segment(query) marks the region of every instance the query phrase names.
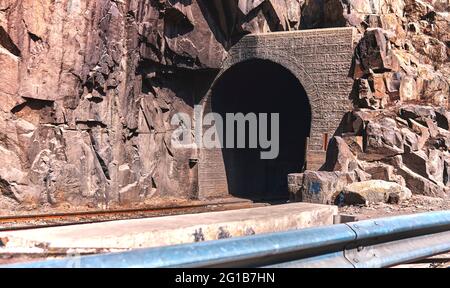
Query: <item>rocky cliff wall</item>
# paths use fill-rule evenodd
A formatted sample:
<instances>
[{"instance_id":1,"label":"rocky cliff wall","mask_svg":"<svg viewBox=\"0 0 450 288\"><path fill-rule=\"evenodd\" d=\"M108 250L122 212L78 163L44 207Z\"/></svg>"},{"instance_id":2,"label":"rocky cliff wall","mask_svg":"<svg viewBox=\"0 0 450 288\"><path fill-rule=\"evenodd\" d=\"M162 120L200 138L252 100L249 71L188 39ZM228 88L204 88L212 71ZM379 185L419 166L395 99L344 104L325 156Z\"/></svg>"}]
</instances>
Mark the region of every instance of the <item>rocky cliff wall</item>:
<instances>
[{"instance_id":1,"label":"rocky cliff wall","mask_svg":"<svg viewBox=\"0 0 450 288\"><path fill-rule=\"evenodd\" d=\"M356 53L354 74L355 84L355 108L384 109L397 103L416 102L444 106L448 105L449 65L449 30L448 1L423 2L416 0L206 0L0 0L0 162L0 207L7 210L62 205L100 207L124 206L158 198L177 197L195 197L196 180L189 164L193 152L170 147L171 117L176 112L192 113L193 105L204 96L229 50L243 35L249 33L346 26L357 26L363 40Z\"/></svg>"},{"instance_id":2,"label":"rocky cliff wall","mask_svg":"<svg viewBox=\"0 0 450 288\"><path fill-rule=\"evenodd\" d=\"M308 15L308 23L315 27L331 25L338 19L357 28L361 34L361 39L355 51L354 64L351 73L354 80L353 98L354 110L345 122L343 132L332 139L327 153L327 161L320 172L308 171L304 173L290 175L289 180L291 196L298 200L331 204L362 204L372 201L385 201L398 202L405 199L406 195L414 194L446 199L450 198L449 158L450 136L449 124L450 42L450 21L449 14L450 6L448 1L429 1L411 0L401 1L328 1L331 11L313 6L302 11ZM393 190L385 189L379 180L397 183L406 189L396 194ZM311 183L315 183L320 191L313 191ZM333 13L342 7L346 13ZM354 186L353 182L362 182Z\"/></svg>"},{"instance_id":3,"label":"rocky cliff wall","mask_svg":"<svg viewBox=\"0 0 450 288\"><path fill-rule=\"evenodd\" d=\"M201 1L181 0L177 1L139 0L116 1L102 0L64 0L60 1L0 0L0 61L2 69L0 76L0 113L1 122L0 159L3 164L0 168L1 208L18 209L29 207L57 206L66 203L76 206L109 207L143 201L157 197L192 197L196 189L189 161L192 152L172 149L170 145L170 117L177 112L192 113L193 103L203 96L231 46L245 33L298 29L301 3L297 1L239 1Z\"/></svg>"}]
</instances>

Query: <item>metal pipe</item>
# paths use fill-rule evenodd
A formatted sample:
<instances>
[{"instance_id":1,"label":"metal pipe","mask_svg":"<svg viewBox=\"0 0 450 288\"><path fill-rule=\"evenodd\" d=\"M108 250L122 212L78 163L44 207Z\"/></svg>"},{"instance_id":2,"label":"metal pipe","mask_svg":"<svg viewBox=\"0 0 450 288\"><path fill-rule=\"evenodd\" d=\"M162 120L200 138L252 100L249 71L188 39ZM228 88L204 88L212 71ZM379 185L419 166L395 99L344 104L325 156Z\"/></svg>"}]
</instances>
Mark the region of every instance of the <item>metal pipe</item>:
<instances>
[{"instance_id":1,"label":"metal pipe","mask_svg":"<svg viewBox=\"0 0 450 288\"><path fill-rule=\"evenodd\" d=\"M352 255L345 255L352 257L356 256L358 260L358 263L353 263L356 268L373 268L388 267L404 263L408 263L450 251L450 231L449 231L428 235L400 240L367 247L366 251L359 251L355 250L351 251Z\"/></svg>"},{"instance_id":2,"label":"metal pipe","mask_svg":"<svg viewBox=\"0 0 450 288\"><path fill-rule=\"evenodd\" d=\"M385 218L320 227L206 242L137 250L126 252L23 264L9 265L8 267L52 268L73 266L85 268L98 267L257 267L275 265L274 267L384 267L432 256L436 254L444 253L450 250L450 211L443 211Z\"/></svg>"},{"instance_id":3,"label":"metal pipe","mask_svg":"<svg viewBox=\"0 0 450 288\"><path fill-rule=\"evenodd\" d=\"M425 258L444 253L450 251L450 231L395 241L365 247L361 246L357 248L318 256L314 257L287 262L266 266L266 268L318 268L322 267L345 268L377 268L388 267L404 263L408 263Z\"/></svg>"},{"instance_id":4,"label":"metal pipe","mask_svg":"<svg viewBox=\"0 0 450 288\"><path fill-rule=\"evenodd\" d=\"M399 234L406 234L412 232L416 234L421 233L427 234L441 231L450 230L450 210L445 211L440 211L399 216L375 219L356 222L346 223L352 229L357 233L358 240L361 240L378 237L384 237Z\"/></svg>"},{"instance_id":5,"label":"metal pipe","mask_svg":"<svg viewBox=\"0 0 450 288\"><path fill-rule=\"evenodd\" d=\"M205 267L233 265L238 262L246 262L244 266L250 266L257 265L266 258L270 258L282 254L306 251L310 252L328 246L337 246L341 249L350 241L355 240L355 233L345 225L336 225L283 232L220 240L189 244L185 244L158 248L140 249L126 252L80 257L76 259L66 259L14 265L9 267L51 268L64 267L71 267L75 264L83 268L92 268L96 267L103 268L109 267L113 268L140 267L147 268L170 267Z\"/></svg>"},{"instance_id":6,"label":"metal pipe","mask_svg":"<svg viewBox=\"0 0 450 288\"><path fill-rule=\"evenodd\" d=\"M321 255L303 259L286 262L265 266L262 267L266 268L356 268L345 256L343 251L339 251L328 254Z\"/></svg>"}]
</instances>

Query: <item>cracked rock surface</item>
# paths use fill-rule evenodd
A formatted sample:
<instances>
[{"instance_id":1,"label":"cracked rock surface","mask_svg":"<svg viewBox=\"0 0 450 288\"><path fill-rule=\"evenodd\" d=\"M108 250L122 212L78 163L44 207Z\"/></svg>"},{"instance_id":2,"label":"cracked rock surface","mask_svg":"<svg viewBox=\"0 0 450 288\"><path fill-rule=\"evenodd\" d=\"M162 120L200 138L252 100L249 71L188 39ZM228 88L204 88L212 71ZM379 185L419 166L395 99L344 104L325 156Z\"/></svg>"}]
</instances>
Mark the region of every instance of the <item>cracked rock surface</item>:
<instances>
[{"instance_id":1,"label":"cracked rock surface","mask_svg":"<svg viewBox=\"0 0 450 288\"><path fill-rule=\"evenodd\" d=\"M358 28L362 40L356 50L352 76L355 82L353 118L346 135L339 135L334 147L340 154L327 162L327 170L338 170L348 182L378 179L404 184L414 193L444 197L450 188L449 131L450 120L448 106L450 73L449 22L448 0L183 0L0 0L0 209L12 210L31 209L64 205L101 208L130 205L157 198L195 198L197 182L190 161L198 156L191 151L171 147L172 116L179 112L193 114L193 106L207 92L230 48L245 34L304 29L351 26Z\"/></svg>"},{"instance_id":2,"label":"cracked rock surface","mask_svg":"<svg viewBox=\"0 0 450 288\"><path fill-rule=\"evenodd\" d=\"M230 47L244 35L250 33L299 29L302 0L261 0L257 1L203 0L0 0L0 161L0 209L31 209L64 205L98 207L127 206L155 198L191 198L195 196L196 181L188 159L196 157L191 150L172 149L170 138L173 127L170 123L171 116L179 112L192 113L194 103L206 93Z\"/></svg>"},{"instance_id":3,"label":"cracked rock surface","mask_svg":"<svg viewBox=\"0 0 450 288\"><path fill-rule=\"evenodd\" d=\"M450 200L450 193L448 164L450 141L449 124L450 44L449 40L450 30L449 1L398 0L346 1L333 0L323 6L320 1L310 1L317 4L305 7L301 14L308 17L308 23L315 27L329 27L340 22L356 27L360 33L361 38L355 50L354 64L351 73L354 80L353 102L354 108L350 116L344 122L342 131L331 140L327 153L327 161L320 172L307 171L303 173L290 175L288 182L292 200L334 204L386 203L405 201L413 195ZM399 190L403 186L405 190L390 198L388 193L377 193L390 185L396 186L387 190ZM333 10L323 8L333 6L337 9L344 8L345 13L337 13ZM337 182L336 175L344 175L343 180ZM347 201L345 195L353 199Z\"/></svg>"}]
</instances>

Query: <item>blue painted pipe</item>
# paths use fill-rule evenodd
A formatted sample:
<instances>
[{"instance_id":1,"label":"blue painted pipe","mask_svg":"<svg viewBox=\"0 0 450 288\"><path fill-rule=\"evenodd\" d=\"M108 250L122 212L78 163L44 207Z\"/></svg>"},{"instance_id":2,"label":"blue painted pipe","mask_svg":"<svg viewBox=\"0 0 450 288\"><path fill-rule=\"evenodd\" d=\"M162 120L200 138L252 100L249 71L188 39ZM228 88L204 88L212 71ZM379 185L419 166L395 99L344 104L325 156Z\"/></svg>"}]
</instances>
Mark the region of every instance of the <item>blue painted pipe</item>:
<instances>
[{"instance_id":1,"label":"blue painted pipe","mask_svg":"<svg viewBox=\"0 0 450 288\"><path fill-rule=\"evenodd\" d=\"M390 256L393 260L385 261L381 260L368 267L382 267L421 257L427 257L450 250L450 233L443 236L439 232L450 232L450 211L441 211L393 217L320 227L266 234L197 243L155 248L142 249L119 253L88 256L48 261L3 266L3 267L50 268L70 267L93 268L102 268L111 267L122 268L143 267L147 268L164 267L203 267L220 266L235 267L268 265L267 261L275 263L286 261L281 256L291 255L300 260L292 262L309 263L313 266L318 266L322 263L329 266L352 267L365 267L363 262L358 264L347 260L344 252L346 248L352 245L364 245L364 241L374 240L384 236L392 237L389 241L396 241L396 236L406 232L414 234L412 239L417 239L426 241L435 235L441 235L439 239L434 242L430 241L434 246L429 249L421 248L421 252L417 255L410 255L415 251L403 251L399 257L395 257L395 251L386 249L392 242L381 244L373 246L373 249L383 249L389 252L382 254L386 259ZM408 239L399 239L397 245L403 246ZM426 231L427 235L421 235L422 231ZM420 243L423 247L423 241L414 243ZM374 261L371 257L368 261Z\"/></svg>"},{"instance_id":2,"label":"blue painted pipe","mask_svg":"<svg viewBox=\"0 0 450 288\"><path fill-rule=\"evenodd\" d=\"M301 250L310 250L329 245L345 244L355 239L355 233L345 225L330 226L259 235L190 244L186 244L156 248L141 249L125 252L81 257L77 259L68 259L13 265L8 267L24 267L37 268L46 267L50 268L67 267L74 265L79 265L84 268L104 268L108 267L123 268L141 267L145 268L168 267L197 267L201 262L201 266L210 266L233 262L240 260L267 257L273 255Z\"/></svg>"},{"instance_id":3,"label":"blue painted pipe","mask_svg":"<svg viewBox=\"0 0 450 288\"><path fill-rule=\"evenodd\" d=\"M408 215L384 218L363 221L357 222L347 223L351 228L357 232L359 240L390 235L400 233L437 228L445 229L446 226L450 230L450 210L442 211L423 213Z\"/></svg>"}]
</instances>

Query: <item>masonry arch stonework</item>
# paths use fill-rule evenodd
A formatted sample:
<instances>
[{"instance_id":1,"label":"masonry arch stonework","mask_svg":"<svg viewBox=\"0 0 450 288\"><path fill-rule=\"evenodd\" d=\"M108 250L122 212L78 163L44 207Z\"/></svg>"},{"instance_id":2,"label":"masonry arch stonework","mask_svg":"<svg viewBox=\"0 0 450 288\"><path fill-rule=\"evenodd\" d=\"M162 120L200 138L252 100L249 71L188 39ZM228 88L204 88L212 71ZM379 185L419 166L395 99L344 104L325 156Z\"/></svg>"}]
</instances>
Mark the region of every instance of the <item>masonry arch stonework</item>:
<instances>
[{"instance_id":1,"label":"masonry arch stonework","mask_svg":"<svg viewBox=\"0 0 450 288\"><path fill-rule=\"evenodd\" d=\"M349 75L354 51L356 34L354 28L334 28L330 29L323 29L248 35L244 37L231 49L211 87L232 67L249 60L266 60L282 66L292 73L299 81L306 92L311 108L311 130L306 153L308 169L316 170L324 163L328 141L337 130L344 115L351 110L352 106L350 98L353 82ZM226 179L220 149L209 150L201 149L199 153L198 192L200 198L221 197L228 194ZM211 92L210 90L202 101L205 113L211 110Z\"/></svg>"},{"instance_id":2,"label":"masonry arch stonework","mask_svg":"<svg viewBox=\"0 0 450 288\"><path fill-rule=\"evenodd\" d=\"M265 53L259 54L257 50L256 53L248 57L242 58L241 53L234 53L229 56L224 63L223 67L217 78L218 79L230 68L238 64L252 59L257 60L267 60L282 66L291 72L300 82L307 93L308 99L311 106L316 107L319 103L317 102L321 100L318 98L319 93L318 88L311 76L307 72L301 64L297 60L295 57L287 56L280 53L274 52L269 54ZM312 119L316 113L312 110Z\"/></svg>"}]
</instances>

